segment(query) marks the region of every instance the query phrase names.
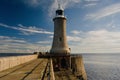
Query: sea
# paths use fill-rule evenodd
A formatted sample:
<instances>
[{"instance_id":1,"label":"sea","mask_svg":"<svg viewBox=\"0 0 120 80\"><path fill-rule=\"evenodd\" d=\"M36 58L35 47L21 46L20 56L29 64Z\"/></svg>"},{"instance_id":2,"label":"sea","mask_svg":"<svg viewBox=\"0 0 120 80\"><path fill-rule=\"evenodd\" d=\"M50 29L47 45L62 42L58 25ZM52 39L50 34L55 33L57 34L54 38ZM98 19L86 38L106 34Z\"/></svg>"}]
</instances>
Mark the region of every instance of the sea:
<instances>
[{"instance_id":1,"label":"sea","mask_svg":"<svg viewBox=\"0 0 120 80\"><path fill-rule=\"evenodd\" d=\"M97 54L83 54L83 59L85 67L86 72L87 74L88 80L120 80L120 53L107 53L105 54L101 53L103 54L99 54L95 53Z\"/></svg>"},{"instance_id":2,"label":"sea","mask_svg":"<svg viewBox=\"0 0 120 80\"><path fill-rule=\"evenodd\" d=\"M91 53L87 54L82 54L83 56L83 60L85 68L87 75L88 80L120 80L120 53L105 53L107 54L100 53L96 53L94 54ZM33 54L23 53L0 53L0 57L5 57L16 56L31 55Z\"/></svg>"}]
</instances>

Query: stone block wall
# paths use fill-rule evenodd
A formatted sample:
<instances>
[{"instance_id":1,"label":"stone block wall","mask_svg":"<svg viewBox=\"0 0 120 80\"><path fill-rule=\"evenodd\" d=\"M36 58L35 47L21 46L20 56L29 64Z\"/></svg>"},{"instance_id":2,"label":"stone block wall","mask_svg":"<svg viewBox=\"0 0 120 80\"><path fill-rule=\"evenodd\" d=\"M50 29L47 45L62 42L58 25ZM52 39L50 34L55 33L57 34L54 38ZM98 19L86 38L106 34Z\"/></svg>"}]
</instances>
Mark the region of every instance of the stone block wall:
<instances>
[{"instance_id":1,"label":"stone block wall","mask_svg":"<svg viewBox=\"0 0 120 80\"><path fill-rule=\"evenodd\" d=\"M0 71L10 68L14 67L15 66L19 65L23 63L25 63L32 60L37 59L38 55L26 55L24 56L19 56L5 57L1 57L0 60Z\"/></svg>"}]
</instances>

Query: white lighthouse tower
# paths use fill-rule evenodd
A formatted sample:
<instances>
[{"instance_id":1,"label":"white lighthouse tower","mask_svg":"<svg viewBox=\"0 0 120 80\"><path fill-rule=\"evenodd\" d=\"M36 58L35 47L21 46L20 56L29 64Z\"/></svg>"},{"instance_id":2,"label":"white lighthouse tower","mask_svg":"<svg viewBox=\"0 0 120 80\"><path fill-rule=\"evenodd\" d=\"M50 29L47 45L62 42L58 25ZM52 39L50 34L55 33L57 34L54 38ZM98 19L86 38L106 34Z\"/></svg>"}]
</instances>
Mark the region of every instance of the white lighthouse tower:
<instances>
[{"instance_id":1,"label":"white lighthouse tower","mask_svg":"<svg viewBox=\"0 0 120 80\"><path fill-rule=\"evenodd\" d=\"M50 53L55 55L56 53L56 55L69 54L70 53L70 49L68 47L66 35L66 17L64 15L64 11L60 5L58 5L58 9L56 11L56 15L53 19L54 23L54 35L53 40L52 47L50 51Z\"/></svg>"}]
</instances>

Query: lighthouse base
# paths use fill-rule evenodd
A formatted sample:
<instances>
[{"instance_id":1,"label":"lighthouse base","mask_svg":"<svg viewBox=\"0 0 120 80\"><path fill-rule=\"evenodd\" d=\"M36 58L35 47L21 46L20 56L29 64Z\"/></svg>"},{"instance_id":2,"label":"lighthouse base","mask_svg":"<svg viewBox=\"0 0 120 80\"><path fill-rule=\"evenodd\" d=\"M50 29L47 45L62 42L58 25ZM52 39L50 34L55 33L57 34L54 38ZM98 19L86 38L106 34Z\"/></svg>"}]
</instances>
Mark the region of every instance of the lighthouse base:
<instances>
[{"instance_id":1,"label":"lighthouse base","mask_svg":"<svg viewBox=\"0 0 120 80\"><path fill-rule=\"evenodd\" d=\"M63 56L57 57L56 58L52 58L53 62L53 66L55 77L56 80L87 80L87 76L85 70L82 58L81 54L80 56L65 56L67 57Z\"/></svg>"},{"instance_id":2,"label":"lighthouse base","mask_svg":"<svg viewBox=\"0 0 120 80\"><path fill-rule=\"evenodd\" d=\"M59 55L63 55L66 54L64 55L68 54L69 56L70 52L70 49L68 48L55 48L51 49L50 53L56 55L56 54Z\"/></svg>"},{"instance_id":3,"label":"lighthouse base","mask_svg":"<svg viewBox=\"0 0 120 80\"><path fill-rule=\"evenodd\" d=\"M57 56L52 58L53 62L53 65L54 71L59 71L61 69L66 69L70 68L71 62L71 57L69 56Z\"/></svg>"}]
</instances>

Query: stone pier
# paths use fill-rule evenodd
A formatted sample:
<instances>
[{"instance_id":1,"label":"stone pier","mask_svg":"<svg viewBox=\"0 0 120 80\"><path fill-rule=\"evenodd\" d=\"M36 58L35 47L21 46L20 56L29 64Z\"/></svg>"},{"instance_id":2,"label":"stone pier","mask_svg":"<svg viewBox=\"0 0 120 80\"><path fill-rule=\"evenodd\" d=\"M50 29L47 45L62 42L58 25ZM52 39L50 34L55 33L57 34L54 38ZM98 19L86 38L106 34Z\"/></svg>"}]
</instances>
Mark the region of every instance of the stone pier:
<instances>
[{"instance_id":1,"label":"stone pier","mask_svg":"<svg viewBox=\"0 0 120 80\"><path fill-rule=\"evenodd\" d=\"M32 55L28 56L29 55L25 56L21 56L23 57L19 56L20 57L22 58L20 59L24 59L20 61L23 63L19 64L15 63L15 62L16 61L12 60L15 61L13 62L9 61L12 58L12 59L14 58L10 56L8 62L7 63L7 59L7 58L5 59L4 57L5 63L0 64L0 66L4 67L5 65L5 67L10 65L14 65L14 66L12 66L1 71L0 74L0 80L87 80L86 72L85 71L83 62L82 57L81 55L77 56L71 56L71 67L67 68L68 69L64 68L60 68L59 70L55 70L53 66L55 66L52 64L54 63L53 60L52 56L51 59L49 55L49 57L39 58L38 59L36 55ZM27 57L26 58L26 59L23 58ZM16 67L15 64L16 64L17 64ZM16 60L17 63L18 61ZM12 63L8 63L9 62L10 62ZM29 60L26 60L27 59Z\"/></svg>"}]
</instances>

